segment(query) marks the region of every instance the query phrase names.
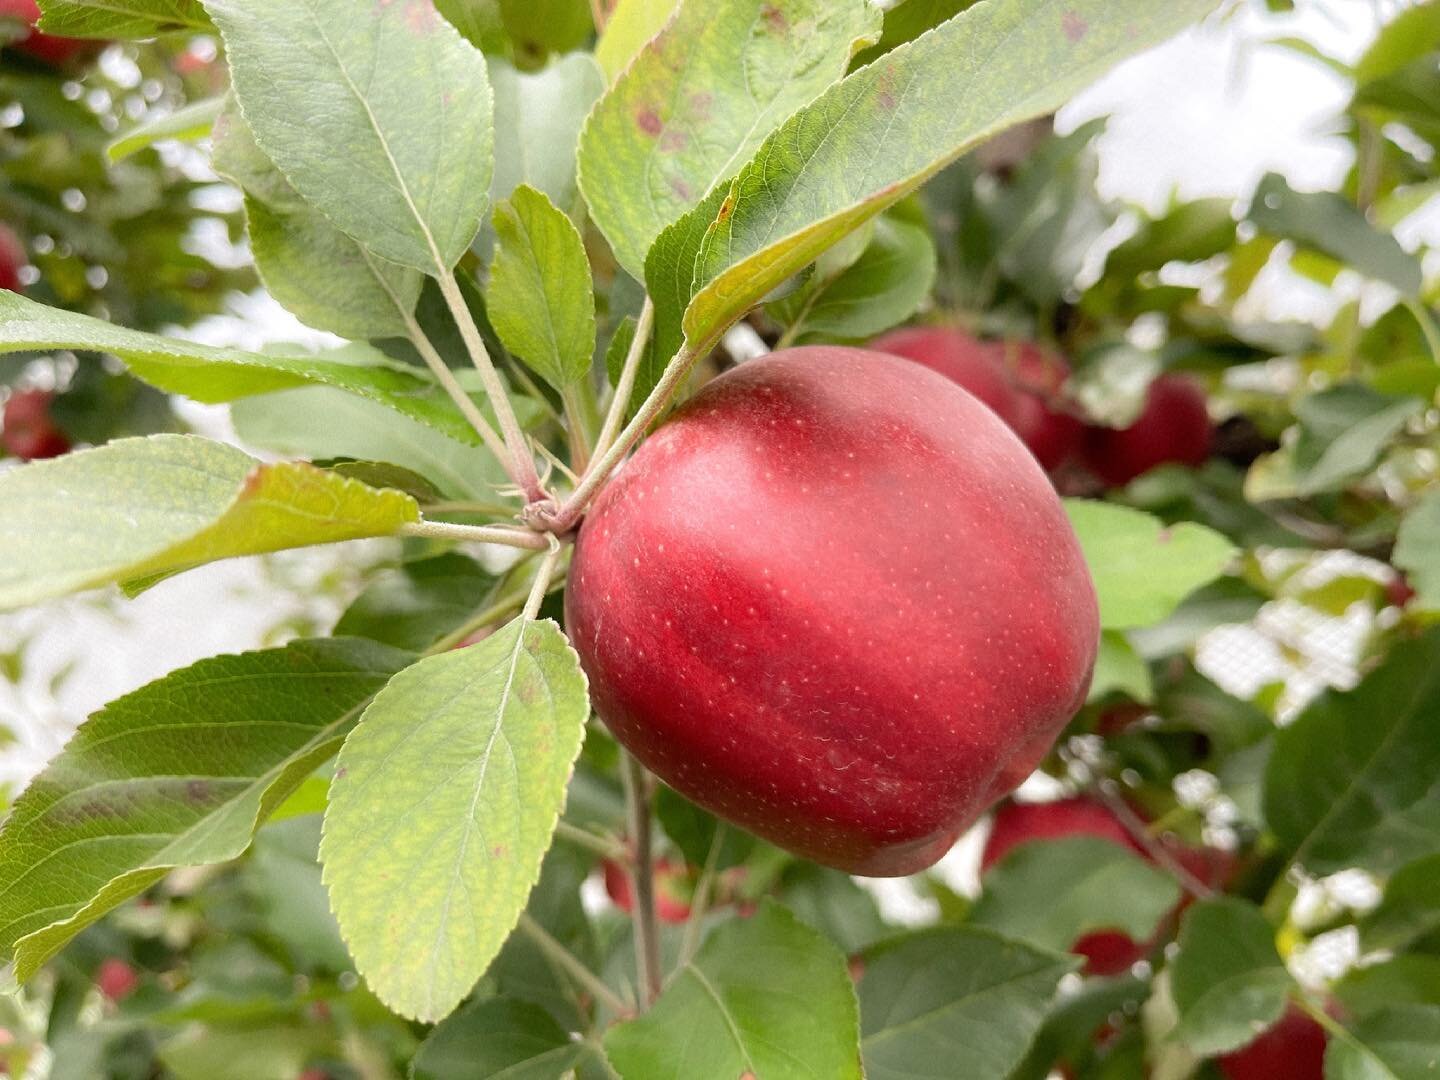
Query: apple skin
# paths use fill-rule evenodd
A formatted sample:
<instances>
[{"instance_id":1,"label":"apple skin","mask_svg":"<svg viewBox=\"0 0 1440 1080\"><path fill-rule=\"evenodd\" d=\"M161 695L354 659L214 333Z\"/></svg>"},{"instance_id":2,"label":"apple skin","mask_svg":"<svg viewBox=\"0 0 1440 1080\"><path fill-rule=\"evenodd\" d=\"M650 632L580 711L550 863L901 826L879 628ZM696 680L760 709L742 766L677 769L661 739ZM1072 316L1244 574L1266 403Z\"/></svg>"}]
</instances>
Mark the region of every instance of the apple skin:
<instances>
[{"instance_id":1,"label":"apple skin","mask_svg":"<svg viewBox=\"0 0 1440 1080\"><path fill-rule=\"evenodd\" d=\"M687 866L662 858L655 863L653 873L656 915L663 922L677 924L688 920L692 906L686 897L693 883L693 876ZM613 903L627 914L634 908L630 877L624 866L614 860L608 859L603 862L603 874L606 891Z\"/></svg>"},{"instance_id":2,"label":"apple skin","mask_svg":"<svg viewBox=\"0 0 1440 1080\"><path fill-rule=\"evenodd\" d=\"M1197 383L1183 375L1165 374L1151 382L1142 412L1132 425L1124 429L1090 428L1083 451L1084 460L1093 473L1109 486L1121 486L1161 464L1173 462L1194 467L1204 463L1211 454L1213 443L1213 428L1207 411L1205 393Z\"/></svg>"},{"instance_id":3,"label":"apple skin","mask_svg":"<svg viewBox=\"0 0 1440 1080\"><path fill-rule=\"evenodd\" d=\"M1045 403L1059 393L1070 373L1065 361L1030 342L981 341L954 327L910 327L888 332L870 343L869 348L914 360L952 379L986 404L1012 428L1047 470L1055 469L1080 449L1085 427L1077 418L1053 410Z\"/></svg>"},{"instance_id":4,"label":"apple skin","mask_svg":"<svg viewBox=\"0 0 1440 1080\"><path fill-rule=\"evenodd\" d=\"M982 854L981 872L988 870L1016 846L1034 840L1049 840L1072 836L1093 836L1142 855L1143 851L1113 812L1101 803L1081 796L1043 803L1006 803L997 812ZM1086 958L1084 974L1106 977L1124 972L1147 954L1148 947L1119 930L1097 930L1083 935L1073 943L1070 951Z\"/></svg>"},{"instance_id":5,"label":"apple skin","mask_svg":"<svg viewBox=\"0 0 1440 1080\"><path fill-rule=\"evenodd\" d=\"M49 407L54 395L48 391L23 390L13 393L6 401L0 419L0 447L24 461L38 460L62 456L71 449L71 442L50 418Z\"/></svg>"},{"instance_id":6,"label":"apple skin","mask_svg":"<svg viewBox=\"0 0 1440 1080\"><path fill-rule=\"evenodd\" d=\"M20 277L20 272L27 260L26 250L18 235L7 225L0 223L0 289L15 292L23 292L23 284Z\"/></svg>"},{"instance_id":7,"label":"apple skin","mask_svg":"<svg viewBox=\"0 0 1440 1080\"><path fill-rule=\"evenodd\" d=\"M1323 1080L1327 1034L1319 1023L1291 1004L1279 1021L1247 1046L1219 1058L1217 1062L1221 1072L1230 1080Z\"/></svg>"},{"instance_id":8,"label":"apple skin","mask_svg":"<svg viewBox=\"0 0 1440 1080\"><path fill-rule=\"evenodd\" d=\"M1066 514L1043 472L1002 421L956 384L919 365L858 348L812 347L787 350L745 364L712 381L643 445L602 490L579 531L566 594L567 628L588 674L597 711L620 742L662 779L694 802L796 854L853 873L887 877L912 873L933 864L986 808L1029 775L1086 696L1099 635L1094 588Z\"/></svg>"},{"instance_id":9,"label":"apple skin","mask_svg":"<svg viewBox=\"0 0 1440 1080\"><path fill-rule=\"evenodd\" d=\"M8 43L6 47L16 50L54 67L65 67L80 59L89 59L104 47L105 42L49 35L32 29L28 35ZM36 0L0 0L0 18L19 20L33 26L40 18L41 12Z\"/></svg>"}]
</instances>

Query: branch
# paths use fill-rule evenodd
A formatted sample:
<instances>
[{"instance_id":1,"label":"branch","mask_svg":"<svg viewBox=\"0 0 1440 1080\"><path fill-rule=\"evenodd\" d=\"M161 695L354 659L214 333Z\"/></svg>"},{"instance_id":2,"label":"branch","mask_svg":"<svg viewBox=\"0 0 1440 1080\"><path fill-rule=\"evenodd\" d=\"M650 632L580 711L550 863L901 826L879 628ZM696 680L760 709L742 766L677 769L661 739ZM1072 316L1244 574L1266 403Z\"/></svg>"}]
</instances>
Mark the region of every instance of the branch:
<instances>
[{"instance_id":1,"label":"branch","mask_svg":"<svg viewBox=\"0 0 1440 1080\"><path fill-rule=\"evenodd\" d=\"M546 535L526 529L503 526L479 526L424 520L401 525L401 535L429 538L495 544L531 550L546 550L551 542Z\"/></svg>"},{"instance_id":2,"label":"branch","mask_svg":"<svg viewBox=\"0 0 1440 1080\"><path fill-rule=\"evenodd\" d=\"M1195 876L1176 859L1174 855L1164 844L1151 834L1146 824L1115 789L1112 781L1102 781L1097 789L1102 800L1151 859L1170 874L1184 890L1194 898L1203 900L1215 897L1215 890Z\"/></svg>"},{"instance_id":3,"label":"branch","mask_svg":"<svg viewBox=\"0 0 1440 1080\"><path fill-rule=\"evenodd\" d=\"M638 979L640 984L642 1010L653 1004L660 994L663 976L661 967L655 905L649 798L645 770L632 755L622 751L622 777L624 781L630 832L635 855L631 873L633 888L632 920L634 929Z\"/></svg>"},{"instance_id":4,"label":"branch","mask_svg":"<svg viewBox=\"0 0 1440 1080\"><path fill-rule=\"evenodd\" d=\"M540 484L529 446L494 364L485 346L476 323L464 300L453 272L447 270L436 279L463 339L471 359L480 374L482 382L498 419L516 471L516 481L530 502L541 501L547 497Z\"/></svg>"}]
</instances>

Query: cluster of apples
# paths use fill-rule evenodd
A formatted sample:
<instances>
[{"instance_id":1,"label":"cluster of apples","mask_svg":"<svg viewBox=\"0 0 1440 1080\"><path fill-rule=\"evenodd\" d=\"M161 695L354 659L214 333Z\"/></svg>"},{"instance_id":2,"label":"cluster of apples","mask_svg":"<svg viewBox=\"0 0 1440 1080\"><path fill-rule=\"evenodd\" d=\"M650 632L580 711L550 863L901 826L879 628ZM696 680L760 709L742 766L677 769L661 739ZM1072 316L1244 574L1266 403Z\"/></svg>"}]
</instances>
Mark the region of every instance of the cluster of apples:
<instances>
[{"instance_id":1,"label":"cluster of apples","mask_svg":"<svg viewBox=\"0 0 1440 1080\"><path fill-rule=\"evenodd\" d=\"M1074 836L1094 837L1150 858L1119 817L1106 804L1083 795L1040 803L1006 802L996 813L982 856L982 872L989 871L1015 848L1025 843ZM1278 1021L1248 1045L1216 1059L1221 1072L1230 1080L1322 1080L1326 1035L1321 1025L1292 1005ZM1158 924L1152 939L1141 943L1115 928L1086 932L1070 946L1073 953L1085 957L1085 975L1106 976L1122 973L1152 951L1166 924L1172 924L1190 901L1188 896ZM1191 875L1211 888L1223 889L1238 869L1232 854L1215 849L1191 847L1165 838L1158 841Z\"/></svg>"},{"instance_id":2,"label":"cluster of apples","mask_svg":"<svg viewBox=\"0 0 1440 1080\"><path fill-rule=\"evenodd\" d=\"M1067 466L1080 466L1108 486L1120 486L1167 461L1196 466L1211 456L1213 432L1202 387L1181 374L1164 374L1151 383L1140 414L1130 426L1118 429L1087 424L1062 397L1071 371L1064 358L1030 341L985 341L954 327L930 326L899 329L874 340L870 347L914 360L954 380L987 405L1014 430L1048 472Z\"/></svg>"}]
</instances>

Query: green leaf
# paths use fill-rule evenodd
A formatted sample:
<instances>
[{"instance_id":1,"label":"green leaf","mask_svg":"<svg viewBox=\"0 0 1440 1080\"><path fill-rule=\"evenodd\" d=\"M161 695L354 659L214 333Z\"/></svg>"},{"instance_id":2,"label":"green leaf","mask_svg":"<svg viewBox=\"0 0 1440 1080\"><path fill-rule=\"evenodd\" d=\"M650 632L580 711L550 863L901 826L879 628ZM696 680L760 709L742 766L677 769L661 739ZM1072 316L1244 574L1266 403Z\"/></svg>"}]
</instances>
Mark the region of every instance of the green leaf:
<instances>
[{"instance_id":1,"label":"green leaf","mask_svg":"<svg viewBox=\"0 0 1440 1080\"><path fill-rule=\"evenodd\" d=\"M1368 48L1354 66L1354 78L1359 85L1372 82L1400 71L1440 46L1440 4L1432 0L1425 0L1399 12L1381 28Z\"/></svg>"},{"instance_id":2,"label":"green leaf","mask_svg":"<svg viewBox=\"0 0 1440 1080\"><path fill-rule=\"evenodd\" d=\"M18 468L0 476L0 609L17 607L99 585L169 574L221 559L346 540L395 534L403 524L420 519L415 499L397 491L370 488L354 480L300 463L263 464L231 446L188 435L162 435L126 440Z\"/></svg>"},{"instance_id":3,"label":"green leaf","mask_svg":"<svg viewBox=\"0 0 1440 1080\"><path fill-rule=\"evenodd\" d=\"M498 0L504 26L514 45L517 58L535 67L551 53L563 53L579 48L587 42L593 30L592 15L587 0Z\"/></svg>"},{"instance_id":4,"label":"green leaf","mask_svg":"<svg viewBox=\"0 0 1440 1080\"><path fill-rule=\"evenodd\" d=\"M607 1055L621 1076L660 1080L733 1080L747 1073L770 1080L859 1080L861 1074L856 1001L843 956L815 931L801 924L787 911L767 900L753 918L725 922L710 935L694 958L676 971L653 1008L643 1016L611 1027L603 1039Z\"/></svg>"},{"instance_id":5,"label":"green leaf","mask_svg":"<svg viewBox=\"0 0 1440 1080\"><path fill-rule=\"evenodd\" d=\"M322 460L341 458L386 462L419 473L450 499L504 504L496 490L508 482L497 460L485 448L463 443L372 401L322 385L245 398L231 405L230 413L241 442L290 456Z\"/></svg>"},{"instance_id":6,"label":"green leaf","mask_svg":"<svg viewBox=\"0 0 1440 1080\"><path fill-rule=\"evenodd\" d=\"M117 162L158 142L169 140L193 142L208 136L226 101L225 97L215 97L191 103L160 116L150 118L131 128L108 145L106 151L110 162Z\"/></svg>"},{"instance_id":7,"label":"green leaf","mask_svg":"<svg viewBox=\"0 0 1440 1080\"><path fill-rule=\"evenodd\" d=\"M605 368L611 387L618 385L630 349L633 343L638 324L635 316L627 315L618 324L606 349Z\"/></svg>"},{"instance_id":8,"label":"green leaf","mask_svg":"<svg viewBox=\"0 0 1440 1080\"><path fill-rule=\"evenodd\" d=\"M362 9L350 0L209 0L208 7L224 39L235 95L258 144L302 196L344 232L382 258L432 274L448 272L469 247L486 209L492 168L492 101L483 56L427 3L383 4Z\"/></svg>"},{"instance_id":9,"label":"green leaf","mask_svg":"<svg viewBox=\"0 0 1440 1080\"><path fill-rule=\"evenodd\" d=\"M585 679L573 650L553 622L516 619L477 645L429 657L397 677L376 697L340 754L321 850L332 905L359 971L382 1001L404 1016L436 1022L462 1000L493 960L524 908L561 810L589 711Z\"/></svg>"},{"instance_id":10,"label":"green leaf","mask_svg":"<svg viewBox=\"0 0 1440 1080\"><path fill-rule=\"evenodd\" d=\"M40 6L44 14L38 26L47 33L80 38L139 39L175 31L200 32L214 30L200 0L45 0Z\"/></svg>"},{"instance_id":11,"label":"green leaf","mask_svg":"<svg viewBox=\"0 0 1440 1080\"><path fill-rule=\"evenodd\" d=\"M1170 966L1172 995L1180 1018L1171 1036L1199 1055L1214 1055L1243 1047L1281 1018L1293 983L1276 950L1273 930L1255 905L1232 897L1196 903L1184 915L1178 940L1179 950Z\"/></svg>"},{"instance_id":12,"label":"green leaf","mask_svg":"<svg viewBox=\"0 0 1440 1080\"><path fill-rule=\"evenodd\" d=\"M889 933L874 898L843 872L809 862L797 861L785 868L779 894L786 908L801 921L824 934L848 956L872 945ZM739 830L727 830L727 837Z\"/></svg>"},{"instance_id":13,"label":"green leaf","mask_svg":"<svg viewBox=\"0 0 1440 1080\"><path fill-rule=\"evenodd\" d=\"M1338 260L1362 274L1390 284L1407 296L1417 296L1422 283L1422 273L1418 259L1403 249L1393 235L1374 228L1357 208L1342 195L1332 192L1301 193L1292 190L1281 174L1269 173L1260 182L1248 214L1249 219L1262 231Z\"/></svg>"},{"instance_id":14,"label":"green leaf","mask_svg":"<svg viewBox=\"0 0 1440 1080\"><path fill-rule=\"evenodd\" d=\"M405 335L425 278L417 271L375 258L299 195L259 147L238 108L232 102L216 121L212 159L215 170L243 190L252 254L262 281L274 298L308 325L353 339Z\"/></svg>"},{"instance_id":15,"label":"green leaf","mask_svg":"<svg viewBox=\"0 0 1440 1080\"><path fill-rule=\"evenodd\" d=\"M1220 576L1237 551L1220 533L1189 521L1168 527L1152 516L1136 510L1094 500L1065 499L1065 509L1078 536L1096 586L1102 627L1109 629L1151 625L1169 616L1187 595Z\"/></svg>"},{"instance_id":16,"label":"green leaf","mask_svg":"<svg viewBox=\"0 0 1440 1080\"><path fill-rule=\"evenodd\" d=\"M1417 951L1394 956L1387 960L1351 969L1332 989L1337 1001L1347 1016L1364 1017L1396 1004L1440 1004L1440 958Z\"/></svg>"},{"instance_id":17,"label":"green leaf","mask_svg":"<svg viewBox=\"0 0 1440 1080\"><path fill-rule=\"evenodd\" d=\"M522 73L506 62L491 59L488 70L494 96L495 136L495 167L490 196L494 204L507 197L523 183L544 193L556 206L568 210L576 206L576 156L580 129L587 114L604 89L604 78L592 57L582 53L563 57L536 73Z\"/></svg>"},{"instance_id":18,"label":"green leaf","mask_svg":"<svg viewBox=\"0 0 1440 1080\"><path fill-rule=\"evenodd\" d=\"M645 255L660 232L699 202L719 182L729 178L783 120L843 75L854 50L878 35L879 11L863 0L737 0L718 5L702 0L686 0L660 34L647 44L595 107L581 134L579 157L580 185L596 223L610 243L620 264L638 279L644 279Z\"/></svg>"},{"instance_id":19,"label":"green leaf","mask_svg":"<svg viewBox=\"0 0 1440 1080\"><path fill-rule=\"evenodd\" d=\"M498 998L471 1002L435 1028L418 1050L410 1070L411 1080L549 1080L563 1074L577 1062L582 1050L544 1009L524 1001Z\"/></svg>"},{"instance_id":20,"label":"green leaf","mask_svg":"<svg viewBox=\"0 0 1440 1080\"><path fill-rule=\"evenodd\" d=\"M969 148L1017 122L1048 113L1120 60L1166 38L1214 8L1214 0L1185 0L1158 6L1145 0L1017 0L977 5L862 68L794 114L770 136L732 182L722 205L708 213L697 211L678 223L684 236L670 238L660 264L647 267L647 278L689 277L693 298L685 308L684 331L694 345L710 340L763 297L847 233L898 201ZM692 274L670 263L689 249L702 236Z\"/></svg>"},{"instance_id":21,"label":"green leaf","mask_svg":"<svg viewBox=\"0 0 1440 1080\"><path fill-rule=\"evenodd\" d=\"M1362 920L1360 929L1365 950L1403 950L1416 940L1440 929L1440 854L1434 854L1417 860L1397 871L1386 884L1382 902Z\"/></svg>"},{"instance_id":22,"label":"green leaf","mask_svg":"<svg viewBox=\"0 0 1440 1080\"><path fill-rule=\"evenodd\" d=\"M498 0L435 0L436 9L475 47L488 55L497 56L509 56L511 52L511 43L505 30Z\"/></svg>"},{"instance_id":23,"label":"green leaf","mask_svg":"<svg viewBox=\"0 0 1440 1080\"><path fill-rule=\"evenodd\" d=\"M1396 567L1406 572L1410 584L1416 593L1413 604L1426 610L1440 610L1440 491L1434 491L1425 496L1407 513L1398 530L1392 560Z\"/></svg>"},{"instance_id":24,"label":"green leaf","mask_svg":"<svg viewBox=\"0 0 1440 1080\"><path fill-rule=\"evenodd\" d=\"M1112 250L1106 257L1105 272L1107 277L1133 277L1146 272L1157 271L1171 262L1198 263L1229 251L1235 245L1237 225L1232 212L1233 200L1227 197L1214 197L1180 203L1158 217L1145 219L1134 234Z\"/></svg>"},{"instance_id":25,"label":"green leaf","mask_svg":"<svg viewBox=\"0 0 1440 1080\"><path fill-rule=\"evenodd\" d=\"M317 384L331 386L375 401L460 441L477 446L480 438L446 395L426 374L360 344L326 354L270 355L211 347L118 327L88 316L40 305L17 294L0 290L0 353L65 349L113 354L139 378L160 389L206 403L224 403L253 395ZM478 404L484 395L473 393Z\"/></svg>"},{"instance_id":26,"label":"green leaf","mask_svg":"<svg viewBox=\"0 0 1440 1080\"><path fill-rule=\"evenodd\" d=\"M870 63L878 57L918 37L972 6L977 0L901 0L885 11L880 40L873 46L856 54L854 65L858 66Z\"/></svg>"},{"instance_id":27,"label":"green leaf","mask_svg":"<svg viewBox=\"0 0 1440 1080\"><path fill-rule=\"evenodd\" d=\"M1331 1038L1325 1057L1325 1075L1328 1080L1431 1080L1440 1070L1440 1005L1410 1005L1390 1008L1366 1017L1348 1029L1346 1035Z\"/></svg>"},{"instance_id":28,"label":"green leaf","mask_svg":"<svg viewBox=\"0 0 1440 1080\"><path fill-rule=\"evenodd\" d=\"M423 651L474 616L494 588L496 579L471 558L455 553L447 553L381 571L343 613L334 630L335 635L364 637L413 651Z\"/></svg>"},{"instance_id":29,"label":"green leaf","mask_svg":"<svg viewBox=\"0 0 1440 1080\"><path fill-rule=\"evenodd\" d=\"M1361 383L1350 381L1307 396L1294 406L1300 429L1294 443L1256 462L1246 477L1244 493L1250 501L1307 496L1343 488L1347 482L1370 471L1411 418L1424 410L1423 401L1414 397L1396 397L1378 392Z\"/></svg>"},{"instance_id":30,"label":"green leaf","mask_svg":"<svg viewBox=\"0 0 1440 1080\"><path fill-rule=\"evenodd\" d=\"M635 59L645 44L657 34L673 14L678 4L678 0L617 0L595 50L595 57L603 71L607 81L612 81Z\"/></svg>"},{"instance_id":31,"label":"green leaf","mask_svg":"<svg viewBox=\"0 0 1440 1080\"><path fill-rule=\"evenodd\" d=\"M1138 702L1147 703L1153 701L1154 687L1148 666L1125 635L1119 631L1107 630L1102 632L1094 670L1087 700L1092 702L1100 700L1112 693L1122 693Z\"/></svg>"},{"instance_id":32,"label":"green leaf","mask_svg":"<svg viewBox=\"0 0 1440 1080\"><path fill-rule=\"evenodd\" d=\"M1264 807L1268 824L1293 859L1319 875L1357 866L1384 874L1440 849L1440 726L1433 721L1440 712L1440 628L1418 639L1400 643L1354 690L1324 692L1290 725L1278 731L1266 775Z\"/></svg>"},{"instance_id":33,"label":"green leaf","mask_svg":"<svg viewBox=\"0 0 1440 1080\"><path fill-rule=\"evenodd\" d=\"M865 953L863 974L858 988L863 1022L862 1048L868 1080L912 1080L917 1077L953 1076L962 1061L965 1080L1002 1080L1020 1063L1044 1018L1060 978L1076 965L1072 959L1006 940L983 931L960 927L933 929L906 935L877 946Z\"/></svg>"},{"instance_id":34,"label":"green leaf","mask_svg":"<svg viewBox=\"0 0 1440 1080\"><path fill-rule=\"evenodd\" d=\"M803 289L769 306L772 314L789 326L787 337L798 344L815 340L860 339L873 336L908 319L928 297L936 276L936 249L926 228L884 216L876 220L873 236L858 258L831 274L824 275L824 257L815 277Z\"/></svg>"},{"instance_id":35,"label":"green leaf","mask_svg":"<svg viewBox=\"0 0 1440 1080\"><path fill-rule=\"evenodd\" d=\"M491 322L505 346L555 388L563 390L585 379L593 357L596 336L593 282L581 235L572 222L540 192L522 184L508 201L497 204L494 219L499 244L492 264L487 299Z\"/></svg>"},{"instance_id":36,"label":"green leaf","mask_svg":"<svg viewBox=\"0 0 1440 1080\"><path fill-rule=\"evenodd\" d=\"M0 949L14 960L18 978L28 979L75 934L176 867L223 862L243 853L259 823L334 752L365 701L412 659L411 655L358 639L295 642L284 648L209 659L173 673L111 703L90 718L18 800L0 832Z\"/></svg>"},{"instance_id":37,"label":"green leaf","mask_svg":"<svg viewBox=\"0 0 1440 1080\"><path fill-rule=\"evenodd\" d=\"M1069 837L1019 844L984 876L984 890L971 915L971 922L1012 939L1056 951L1066 951L1084 934L1098 930L1120 930L1139 942L1149 939L1162 919L1180 900L1180 890L1169 875L1118 844L1095 837Z\"/></svg>"}]
</instances>

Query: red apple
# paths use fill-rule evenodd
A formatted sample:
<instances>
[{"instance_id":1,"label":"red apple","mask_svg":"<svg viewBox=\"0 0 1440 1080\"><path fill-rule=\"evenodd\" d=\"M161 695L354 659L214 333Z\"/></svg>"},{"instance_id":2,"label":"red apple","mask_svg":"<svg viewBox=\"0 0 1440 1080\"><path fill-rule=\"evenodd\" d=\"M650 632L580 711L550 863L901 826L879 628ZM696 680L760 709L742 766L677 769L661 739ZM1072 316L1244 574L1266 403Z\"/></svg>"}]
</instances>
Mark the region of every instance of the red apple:
<instances>
[{"instance_id":1,"label":"red apple","mask_svg":"<svg viewBox=\"0 0 1440 1080\"><path fill-rule=\"evenodd\" d=\"M1019 393L1007 378L995 350L990 345L954 328L932 326L904 328L892 331L872 341L869 348L915 361L953 380L982 402L1013 427L1019 406Z\"/></svg>"},{"instance_id":2,"label":"red apple","mask_svg":"<svg viewBox=\"0 0 1440 1080\"><path fill-rule=\"evenodd\" d=\"M998 811L982 854L982 872L989 869L1015 847L1028 841L1056 839L1071 836L1094 836L1140 854L1142 850L1113 812L1101 803L1081 796L1043 803L1007 803ZM1083 935L1071 946L1071 951L1086 958L1085 973L1092 975L1113 975L1127 970L1147 953L1148 947L1119 930L1098 930Z\"/></svg>"},{"instance_id":3,"label":"red apple","mask_svg":"<svg viewBox=\"0 0 1440 1080\"><path fill-rule=\"evenodd\" d=\"M1415 596L1416 592L1409 582L1405 574L1398 572L1384 586L1385 595L1389 605L1400 608L1405 608Z\"/></svg>"},{"instance_id":4,"label":"red apple","mask_svg":"<svg viewBox=\"0 0 1440 1080\"><path fill-rule=\"evenodd\" d=\"M981 813L1030 774L1085 697L1097 644L1097 600L1075 537L1046 475L1009 430L971 395L927 368L863 349L816 347L787 350L745 364L711 382L611 478L580 528L566 596L568 629L589 676L597 710L620 741L673 788L712 811L799 855L854 873L903 876L933 864Z\"/></svg>"},{"instance_id":5,"label":"red apple","mask_svg":"<svg viewBox=\"0 0 1440 1080\"><path fill-rule=\"evenodd\" d=\"M1322 1080L1324 1073L1324 1060L1327 1038L1325 1030L1319 1023L1291 1004L1278 1022L1245 1047L1218 1058L1220 1071L1230 1080Z\"/></svg>"},{"instance_id":6,"label":"red apple","mask_svg":"<svg viewBox=\"0 0 1440 1080\"><path fill-rule=\"evenodd\" d=\"M1133 424L1123 429L1091 428L1083 450L1086 464L1101 480L1112 486L1121 486L1159 465L1172 462L1198 467L1211 455L1213 436L1204 390L1194 381L1182 375L1166 374L1151 382L1142 412Z\"/></svg>"},{"instance_id":7,"label":"red apple","mask_svg":"<svg viewBox=\"0 0 1440 1080\"><path fill-rule=\"evenodd\" d=\"M71 447L70 441L51 419L49 408L54 395L50 392L37 390L16 391L8 398L0 415L0 447L24 461L57 457L67 453Z\"/></svg>"},{"instance_id":8,"label":"red apple","mask_svg":"<svg viewBox=\"0 0 1440 1080\"><path fill-rule=\"evenodd\" d=\"M671 923L683 923L689 918L695 877L686 865L661 858L656 862L653 875L656 914L661 921ZM603 864L604 882L608 894L617 907L628 913L633 909L633 897L629 873L618 861L608 859Z\"/></svg>"},{"instance_id":9,"label":"red apple","mask_svg":"<svg viewBox=\"0 0 1440 1080\"><path fill-rule=\"evenodd\" d=\"M7 225L0 223L0 289L17 292L24 291L20 273L27 261L27 254L23 244L18 235Z\"/></svg>"},{"instance_id":10,"label":"red apple","mask_svg":"<svg viewBox=\"0 0 1440 1080\"><path fill-rule=\"evenodd\" d=\"M77 60L90 58L104 46L103 42L50 35L32 29L28 34L8 43L9 47L55 67L64 67ZM40 19L41 13L37 0L0 0L0 19L18 20L32 27Z\"/></svg>"},{"instance_id":11,"label":"red apple","mask_svg":"<svg viewBox=\"0 0 1440 1080\"><path fill-rule=\"evenodd\" d=\"M1030 341L1007 341L994 343L996 355L1012 383L1018 388L1016 413L1012 425L1035 456L1048 471L1058 468L1078 452L1084 439L1085 425L1076 417L1055 407L1070 374L1070 367L1063 358Z\"/></svg>"},{"instance_id":12,"label":"red apple","mask_svg":"<svg viewBox=\"0 0 1440 1080\"><path fill-rule=\"evenodd\" d=\"M112 1002L118 1002L130 996L139 985L139 977L134 968L127 962L119 958L111 957L103 961L97 971L95 978L96 985L104 996Z\"/></svg>"}]
</instances>

